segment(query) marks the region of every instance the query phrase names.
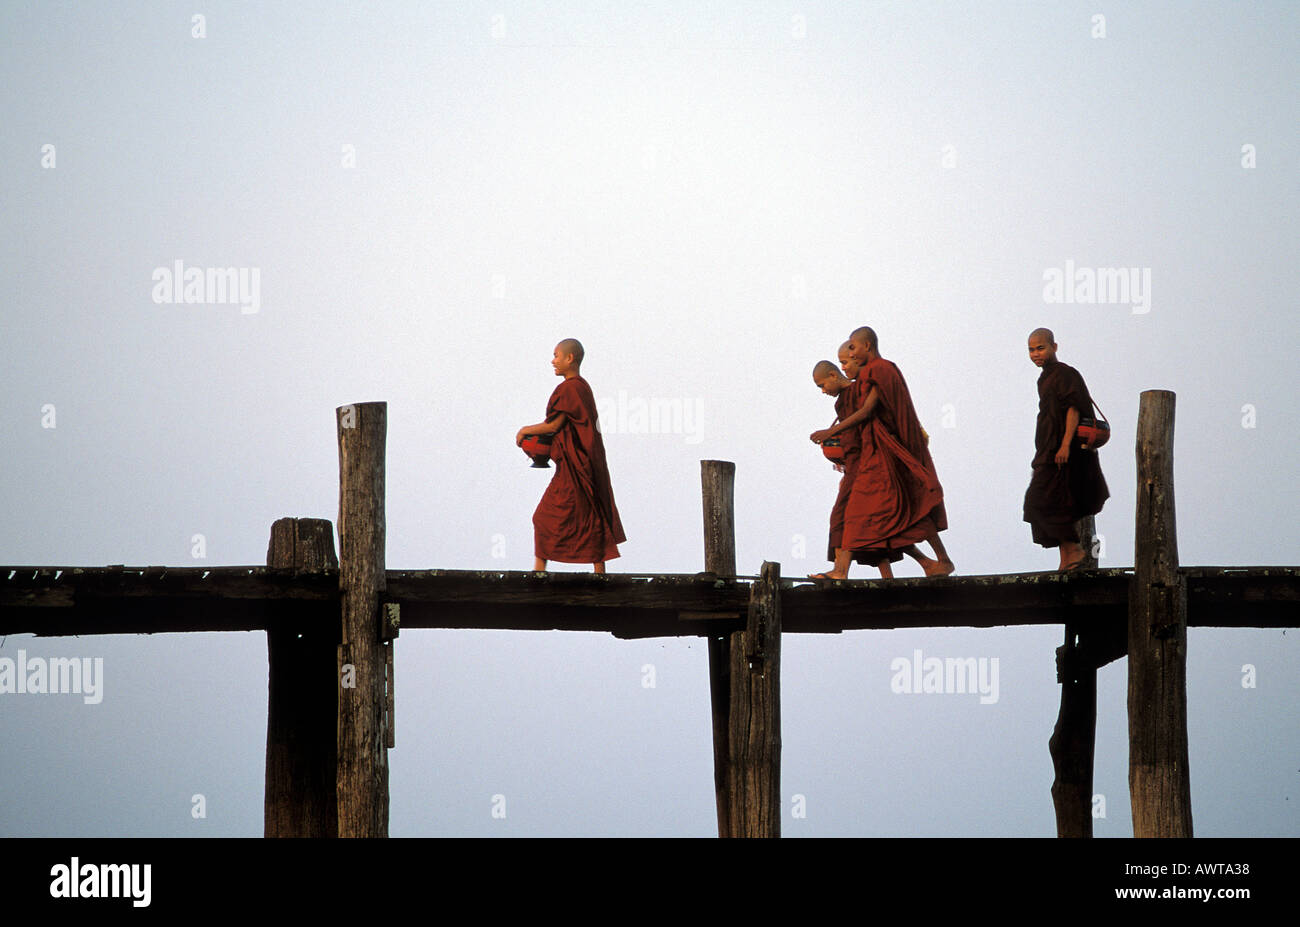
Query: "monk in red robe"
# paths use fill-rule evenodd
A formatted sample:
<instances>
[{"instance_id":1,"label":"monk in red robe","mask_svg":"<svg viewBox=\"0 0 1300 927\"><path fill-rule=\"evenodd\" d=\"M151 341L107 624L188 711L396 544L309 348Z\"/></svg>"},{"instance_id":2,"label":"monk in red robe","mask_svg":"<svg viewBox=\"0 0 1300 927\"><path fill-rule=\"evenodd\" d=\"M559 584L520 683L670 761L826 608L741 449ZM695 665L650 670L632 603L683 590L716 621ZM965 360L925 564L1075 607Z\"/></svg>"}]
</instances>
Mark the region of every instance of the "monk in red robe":
<instances>
[{"instance_id":1,"label":"monk in red robe","mask_svg":"<svg viewBox=\"0 0 1300 927\"><path fill-rule=\"evenodd\" d=\"M616 546L626 540L612 492L603 441L597 425L597 409L592 390L578 372L585 352L576 339L566 339L555 346L552 363L556 375L563 378L548 400L545 422L520 428L516 437L517 446L528 435L554 434L550 453L557 469L534 514L535 571L545 570L549 559L570 563L593 563L595 573L605 573L605 562L620 556Z\"/></svg>"},{"instance_id":2,"label":"monk in red robe","mask_svg":"<svg viewBox=\"0 0 1300 927\"><path fill-rule=\"evenodd\" d=\"M1042 370L1037 381L1039 400L1031 481L1024 499L1024 520L1030 524L1033 541L1044 547L1060 547L1059 570L1068 571L1078 569L1087 554L1080 545L1075 524L1079 519L1099 513L1109 495L1096 452L1085 444L1074 447L1080 416L1091 415L1093 406L1085 383L1078 371L1056 359L1057 348L1052 331L1041 327L1029 335L1028 346L1031 361Z\"/></svg>"},{"instance_id":3,"label":"monk in red robe","mask_svg":"<svg viewBox=\"0 0 1300 927\"><path fill-rule=\"evenodd\" d=\"M863 398L858 411L829 430L813 433L815 441L857 426L861 444L858 468L846 506L843 545L828 578L845 578L852 550L882 550L905 553L917 560L926 575L949 575L955 568L938 535L947 525L942 491L928 447L928 437L921 427L904 380L897 366L879 356L877 334L867 326L855 330L848 341L850 357L862 365L857 378ZM924 556L914 544L926 539L934 549L935 559Z\"/></svg>"},{"instance_id":4,"label":"monk in red robe","mask_svg":"<svg viewBox=\"0 0 1300 927\"><path fill-rule=\"evenodd\" d=\"M835 396L836 419L832 426L852 415L862 403L856 379L859 370L857 362L849 356L847 341L839 350L840 369L829 361L821 361L814 367L813 380L825 395ZM843 474L830 518L827 559L834 563L842 543L845 511L856 474L861 447L858 428L853 428L838 434L843 453L842 462L835 465ZM882 578L893 578L891 562L901 559L903 553L884 550L869 551L862 550L852 552L851 561L878 567ZM827 578L827 573L810 574L810 578ZM845 563L846 576L849 564Z\"/></svg>"}]
</instances>

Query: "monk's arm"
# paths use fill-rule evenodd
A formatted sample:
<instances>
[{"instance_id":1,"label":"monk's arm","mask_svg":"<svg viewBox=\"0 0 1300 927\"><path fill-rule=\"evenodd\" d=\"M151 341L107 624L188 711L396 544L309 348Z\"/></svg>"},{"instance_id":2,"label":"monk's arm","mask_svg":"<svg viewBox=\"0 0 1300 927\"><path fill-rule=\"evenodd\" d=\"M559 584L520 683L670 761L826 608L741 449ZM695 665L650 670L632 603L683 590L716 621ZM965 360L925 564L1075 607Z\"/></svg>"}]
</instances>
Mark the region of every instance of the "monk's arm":
<instances>
[{"instance_id":1,"label":"monk's arm","mask_svg":"<svg viewBox=\"0 0 1300 927\"><path fill-rule=\"evenodd\" d=\"M830 426L826 429L816 431L810 436L814 443L821 443L817 436L822 435L830 430L838 421L838 415L832 422Z\"/></svg>"},{"instance_id":2,"label":"monk's arm","mask_svg":"<svg viewBox=\"0 0 1300 927\"><path fill-rule=\"evenodd\" d=\"M1059 466L1068 462L1071 444L1080 419L1080 411L1074 407L1070 407L1067 412L1065 429L1062 443L1055 456L1055 461Z\"/></svg>"},{"instance_id":3,"label":"monk's arm","mask_svg":"<svg viewBox=\"0 0 1300 927\"><path fill-rule=\"evenodd\" d=\"M816 443L820 443L855 426L870 417L879 401L880 396L877 388L873 386L861 407L855 412L830 428L813 433L810 437Z\"/></svg>"},{"instance_id":4,"label":"monk's arm","mask_svg":"<svg viewBox=\"0 0 1300 927\"><path fill-rule=\"evenodd\" d=\"M518 445L522 442L523 438L528 436L555 433L566 423L567 417L565 413L560 412L547 421L533 425L525 426L517 431L516 444Z\"/></svg>"}]
</instances>

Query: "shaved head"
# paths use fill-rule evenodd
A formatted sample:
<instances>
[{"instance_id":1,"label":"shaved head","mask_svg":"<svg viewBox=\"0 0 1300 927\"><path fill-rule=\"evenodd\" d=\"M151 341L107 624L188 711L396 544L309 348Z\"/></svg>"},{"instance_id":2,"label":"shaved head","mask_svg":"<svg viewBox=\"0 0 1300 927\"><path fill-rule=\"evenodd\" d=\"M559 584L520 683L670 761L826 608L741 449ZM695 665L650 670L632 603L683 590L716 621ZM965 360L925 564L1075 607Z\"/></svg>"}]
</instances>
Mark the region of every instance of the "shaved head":
<instances>
[{"instance_id":1,"label":"shaved head","mask_svg":"<svg viewBox=\"0 0 1300 927\"><path fill-rule=\"evenodd\" d=\"M574 359L575 366L579 366L583 360L584 354L584 350L580 342L576 339L569 338L561 341L556 347L562 355L572 354Z\"/></svg>"},{"instance_id":2,"label":"shaved head","mask_svg":"<svg viewBox=\"0 0 1300 927\"><path fill-rule=\"evenodd\" d=\"M841 373L840 369L833 363L827 360L821 360L815 366L813 372L814 380L822 377L835 376Z\"/></svg>"},{"instance_id":3,"label":"shaved head","mask_svg":"<svg viewBox=\"0 0 1300 927\"><path fill-rule=\"evenodd\" d=\"M1029 341L1038 338L1042 338L1046 344L1051 345L1055 344L1053 332L1049 329L1039 327L1029 334Z\"/></svg>"},{"instance_id":4,"label":"shaved head","mask_svg":"<svg viewBox=\"0 0 1300 927\"><path fill-rule=\"evenodd\" d=\"M872 328L866 326L862 326L854 330L851 335L850 340L855 340L868 346L874 351L878 351L878 340L876 334Z\"/></svg>"},{"instance_id":5,"label":"shaved head","mask_svg":"<svg viewBox=\"0 0 1300 927\"><path fill-rule=\"evenodd\" d=\"M839 348L837 353L841 356L849 353L851 347L850 342L846 341Z\"/></svg>"}]
</instances>

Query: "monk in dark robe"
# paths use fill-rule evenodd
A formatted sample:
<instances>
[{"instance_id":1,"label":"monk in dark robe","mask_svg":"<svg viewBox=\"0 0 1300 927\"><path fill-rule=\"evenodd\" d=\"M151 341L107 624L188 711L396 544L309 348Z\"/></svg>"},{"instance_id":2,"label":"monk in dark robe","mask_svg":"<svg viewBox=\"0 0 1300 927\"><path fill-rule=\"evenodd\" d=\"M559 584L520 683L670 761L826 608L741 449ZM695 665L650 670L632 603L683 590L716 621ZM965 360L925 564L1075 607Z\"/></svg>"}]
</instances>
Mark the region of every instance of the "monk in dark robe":
<instances>
[{"instance_id":1,"label":"monk in dark robe","mask_svg":"<svg viewBox=\"0 0 1300 927\"><path fill-rule=\"evenodd\" d=\"M858 411L831 429L813 434L815 440L858 426L861 446L858 467L846 506L843 547L828 578L841 578L846 572L850 555L853 550L884 550L907 554L918 562L927 576L950 575L955 568L938 535L947 525L942 491L928 447L928 437L921 427L904 380L897 366L879 356L877 336L870 327L856 329L848 341L850 357L862 365L857 378L863 399ZM935 559L924 556L914 544L926 539L934 549Z\"/></svg>"},{"instance_id":2,"label":"monk in dark robe","mask_svg":"<svg viewBox=\"0 0 1300 927\"><path fill-rule=\"evenodd\" d=\"M520 428L516 437L517 446L528 435L553 434L550 456L557 469L534 514L535 571L545 570L549 559L570 563L593 563L595 573L605 573L605 562L620 556L616 546L626 540L612 492L603 441L597 425L597 409L592 390L578 372L585 352L576 339L566 339L555 346L552 365L556 375L563 378L548 400L545 422Z\"/></svg>"},{"instance_id":3,"label":"monk in dark robe","mask_svg":"<svg viewBox=\"0 0 1300 927\"><path fill-rule=\"evenodd\" d=\"M1052 331L1041 327L1029 335L1028 346L1031 361L1042 370L1037 381L1039 400L1031 481L1024 498L1023 519L1030 524L1034 542L1045 547L1060 547L1059 570L1068 571L1078 569L1087 554L1080 545L1075 521L1100 512L1109 493L1096 452L1085 445L1074 446L1080 416L1091 415L1093 406L1085 383L1078 371L1056 359L1057 348Z\"/></svg>"},{"instance_id":4,"label":"monk in dark robe","mask_svg":"<svg viewBox=\"0 0 1300 927\"><path fill-rule=\"evenodd\" d=\"M857 383L858 365L849 355L847 341L839 350L840 369L829 361L820 361L813 370L814 381L824 394L835 397L836 419L832 426L854 413L862 403ZM858 428L853 428L838 434L843 453L842 462L835 465L842 474L836 499L831 512L827 559L834 563L842 543L845 511L856 474L861 447ZM891 562L902 559L902 553L888 550L860 550L852 552L852 561L879 568L882 578L893 578ZM828 578L826 573L809 574L814 579Z\"/></svg>"}]
</instances>

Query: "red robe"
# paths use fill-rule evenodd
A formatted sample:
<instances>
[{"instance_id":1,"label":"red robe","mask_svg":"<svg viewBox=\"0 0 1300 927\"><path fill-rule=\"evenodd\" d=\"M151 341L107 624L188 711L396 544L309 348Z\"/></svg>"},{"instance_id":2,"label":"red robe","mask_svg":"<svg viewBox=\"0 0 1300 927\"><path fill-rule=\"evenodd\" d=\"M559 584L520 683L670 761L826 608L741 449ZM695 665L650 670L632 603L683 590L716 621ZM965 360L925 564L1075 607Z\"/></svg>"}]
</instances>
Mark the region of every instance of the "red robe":
<instances>
[{"instance_id":1,"label":"red robe","mask_svg":"<svg viewBox=\"0 0 1300 927\"><path fill-rule=\"evenodd\" d=\"M1075 407L1083 416L1092 414L1092 402L1083 378L1074 368L1058 361L1051 361L1043 366L1037 383L1040 400L1035 437L1035 454L1032 464L1032 477L1024 499L1023 519L1030 523L1033 540L1043 547L1058 547L1062 541L1079 542L1074 523L1080 518L1100 512L1109 494L1095 451L1082 450L1077 437L1072 441L1068 463L1058 467L1054 458L1064 436L1068 411Z\"/></svg>"},{"instance_id":2,"label":"red robe","mask_svg":"<svg viewBox=\"0 0 1300 927\"><path fill-rule=\"evenodd\" d=\"M835 562L837 549L843 546L842 542L847 504L857 472L861 449L860 427L853 427L837 434L843 450L843 471L836 499L831 513L827 555L828 561ZM858 410L865 399L860 380L854 380L836 396L835 408L837 420L842 421ZM902 553L884 551L854 551L854 560L859 563L874 566L885 560L896 561L902 558Z\"/></svg>"},{"instance_id":3,"label":"red robe","mask_svg":"<svg viewBox=\"0 0 1300 927\"><path fill-rule=\"evenodd\" d=\"M551 459L555 465L555 473L533 515L536 558L570 563L598 563L619 557L616 544L627 541L613 497L603 443L597 424L597 408L591 388L583 378L576 376L562 380L548 400L545 420L549 421L559 413L565 413L566 422L555 434L551 447Z\"/></svg>"},{"instance_id":4,"label":"red robe","mask_svg":"<svg viewBox=\"0 0 1300 927\"><path fill-rule=\"evenodd\" d=\"M891 362L879 357L866 365L858 375L863 402L873 386L878 390L879 402L860 430L862 451L846 507L843 546L854 550L895 551L927 538L930 532L947 529L943 492L907 387L899 369Z\"/></svg>"}]
</instances>

